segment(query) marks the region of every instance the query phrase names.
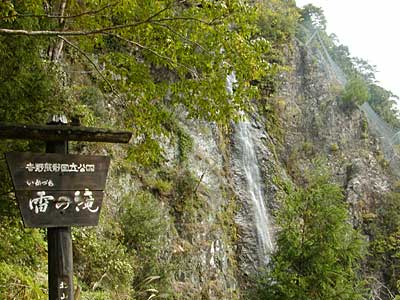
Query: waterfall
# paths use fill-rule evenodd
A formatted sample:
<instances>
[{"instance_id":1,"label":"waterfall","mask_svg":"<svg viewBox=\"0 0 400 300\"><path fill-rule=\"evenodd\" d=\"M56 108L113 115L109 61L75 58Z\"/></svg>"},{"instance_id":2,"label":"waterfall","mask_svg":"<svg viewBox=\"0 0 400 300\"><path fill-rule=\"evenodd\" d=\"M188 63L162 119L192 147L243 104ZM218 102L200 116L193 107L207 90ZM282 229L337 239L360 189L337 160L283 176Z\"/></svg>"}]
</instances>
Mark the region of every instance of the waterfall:
<instances>
[{"instance_id":1,"label":"waterfall","mask_svg":"<svg viewBox=\"0 0 400 300\"><path fill-rule=\"evenodd\" d=\"M239 122L235 127L234 143L237 150L237 156L234 163L236 166L238 173L244 177L243 187L238 189L245 192L244 198L248 202L251 209L251 214L250 219L254 221L256 232L257 251L261 262L265 265L269 262L269 253L273 250L273 243L271 234L272 230L268 217L267 211L264 202L263 195L262 180L255 150L255 145L252 138L251 129L251 124L248 122ZM234 91L234 85L238 82L234 71L227 75L226 82L226 87L228 94L233 95Z\"/></svg>"},{"instance_id":2,"label":"waterfall","mask_svg":"<svg viewBox=\"0 0 400 300\"><path fill-rule=\"evenodd\" d=\"M255 149L255 145L252 138L251 125L249 122L239 122L235 127L235 132L234 139L237 150L236 166L243 177L243 189L246 194L245 197L251 208L251 217L254 221L256 231L258 255L263 263L267 264L269 255L273 248L273 242L271 234L272 230L264 202L262 180Z\"/></svg>"}]
</instances>

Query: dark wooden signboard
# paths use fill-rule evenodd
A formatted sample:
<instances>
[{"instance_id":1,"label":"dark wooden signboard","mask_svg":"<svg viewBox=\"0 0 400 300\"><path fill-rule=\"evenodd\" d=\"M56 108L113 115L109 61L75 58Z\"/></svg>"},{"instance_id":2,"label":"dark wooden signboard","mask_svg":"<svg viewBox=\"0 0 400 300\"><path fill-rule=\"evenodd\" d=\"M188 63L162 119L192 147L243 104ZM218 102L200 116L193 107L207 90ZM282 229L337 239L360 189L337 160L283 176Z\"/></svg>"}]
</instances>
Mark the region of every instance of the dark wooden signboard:
<instances>
[{"instance_id":1,"label":"dark wooden signboard","mask_svg":"<svg viewBox=\"0 0 400 300\"><path fill-rule=\"evenodd\" d=\"M104 156L90 156L49 153L32 153L26 152L22 153L14 152L12 153L6 153L6 158L11 174L15 190L34 190L38 191L43 190L61 191L62 190L78 190L87 188L91 190L104 190L110 159Z\"/></svg>"},{"instance_id":2,"label":"dark wooden signboard","mask_svg":"<svg viewBox=\"0 0 400 300\"><path fill-rule=\"evenodd\" d=\"M104 156L89 156L48 153L43 154L33 153L7 153L6 157L16 192L16 196L24 223L25 227L52 227L75 226L94 226L98 224L99 217L104 193L103 192L105 185L110 159Z\"/></svg>"}]
</instances>

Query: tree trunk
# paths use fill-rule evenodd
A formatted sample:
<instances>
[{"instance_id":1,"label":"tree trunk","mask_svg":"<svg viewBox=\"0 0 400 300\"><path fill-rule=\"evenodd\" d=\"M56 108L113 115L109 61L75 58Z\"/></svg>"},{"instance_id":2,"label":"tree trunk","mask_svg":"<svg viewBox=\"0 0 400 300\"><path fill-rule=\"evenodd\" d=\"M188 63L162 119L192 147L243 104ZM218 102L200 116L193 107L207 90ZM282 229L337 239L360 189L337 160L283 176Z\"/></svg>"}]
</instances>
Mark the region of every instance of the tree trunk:
<instances>
[{"instance_id":1,"label":"tree trunk","mask_svg":"<svg viewBox=\"0 0 400 300\"><path fill-rule=\"evenodd\" d=\"M59 60L62 53L63 48L64 44L64 40L60 39L56 39L49 47L48 51L48 55L51 61L56 62ZM64 16L66 7L67 5L67 0L58 0L53 2L50 8L49 14L54 15L60 16ZM64 18L60 18L59 20L58 18L58 29L59 31L63 31L65 29L66 23Z\"/></svg>"}]
</instances>

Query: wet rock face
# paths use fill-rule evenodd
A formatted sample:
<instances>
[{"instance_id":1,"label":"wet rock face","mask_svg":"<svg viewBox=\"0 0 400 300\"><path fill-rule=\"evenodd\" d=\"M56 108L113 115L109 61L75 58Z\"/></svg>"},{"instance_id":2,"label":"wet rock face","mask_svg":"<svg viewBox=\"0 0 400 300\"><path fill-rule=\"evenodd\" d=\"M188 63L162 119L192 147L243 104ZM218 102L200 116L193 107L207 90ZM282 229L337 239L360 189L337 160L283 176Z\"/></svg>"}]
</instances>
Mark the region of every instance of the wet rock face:
<instances>
[{"instance_id":1,"label":"wet rock face","mask_svg":"<svg viewBox=\"0 0 400 300\"><path fill-rule=\"evenodd\" d=\"M251 120L234 125L234 129L231 142L232 155L231 166L235 193L241 205L235 219L240 234L240 238L238 250L238 257L241 271L248 275L255 273L258 269L266 266L269 260L269 255L273 251L274 235L273 223L269 209L270 201L263 171L265 166L272 155L265 144L266 134L256 120Z\"/></svg>"},{"instance_id":2,"label":"wet rock face","mask_svg":"<svg viewBox=\"0 0 400 300\"><path fill-rule=\"evenodd\" d=\"M173 284L174 289L186 297L181 299L237 299L241 296L237 277L238 273L235 250L235 227L233 218L236 204L231 191L232 185L227 168L227 152L224 148L223 135L215 124L182 120L181 126L190 136L193 140L193 149L187 159L186 166L197 182L195 187L196 199L195 217L183 224L176 224L182 227L176 238L176 259L179 263L179 270L175 276L175 280Z\"/></svg>"}]
</instances>

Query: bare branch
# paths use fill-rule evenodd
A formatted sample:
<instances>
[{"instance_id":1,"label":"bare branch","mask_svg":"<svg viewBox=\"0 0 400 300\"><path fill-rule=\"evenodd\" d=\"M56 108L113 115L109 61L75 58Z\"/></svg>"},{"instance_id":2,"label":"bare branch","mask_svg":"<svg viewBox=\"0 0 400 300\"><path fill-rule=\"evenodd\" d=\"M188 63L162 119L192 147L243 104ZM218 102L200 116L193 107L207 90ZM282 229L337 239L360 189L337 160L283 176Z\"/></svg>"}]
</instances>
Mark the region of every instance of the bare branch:
<instances>
[{"instance_id":1,"label":"bare branch","mask_svg":"<svg viewBox=\"0 0 400 300\"><path fill-rule=\"evenodd\" d=\"M207 25L211 25L209 26L215 25L221 22L222 22L222 18L224 18L223 14L222 16L214 19L210 21L207 21L200 19L192 17L179 17L165 18L153 20L156 22L173 21L193 21L201 23Z\"/></svg>"},{"instance_id":2,"label":"bare branch","mask_svg":"<svg viewBox=\"0 0 400 300\"><path fill-rule=\"evenodd\" d=\"M60 36L57 37L62 40L67 44L76 50L82 55L86 58L99 74L102 78L107 84L111 89L114 94L118 95L113 86L103 74L96 64L90 57L88 54L87 54L77 46L68 40L64 37Z\"/></svg>"},{"instance_id":3,"label":"bare branch","mask_svg":"<svg viewBox=\"0 0 400 300\"><path fill-rule=\"evenodd\" d=\"M12 29L0 28L0 35L14 35L37 36L86 36L102 34L122 29L136 27L148 23L158 23L166 21L180 21L194 21L202 23L208 25L215 25L217 18L209 22L200 19L189 17L178 17L155 19L155 18L171 7L166 5L166 7L144 20L128 24L124 24L83 31L63 31L41 30L34 30Z\"/></svg>"},{"instance_id":4,"label":"bare branch","mask_svg":"<svg viewBox=\"0 0 400 300\"><path fill-rule=\"evenodd\" d=\"M52 61L57 62L62 52L64 44L64 40L60 40L55 42L49 47L48 51L51 62ZM61 16L64 16L67 3L67 0L62 0L59 4L59 10L58 14ZM64 31L66 26L65 19L61 17L58 21L60 30Z\"/></svg>"},{"instance_id":5,"label":"bare branch","mask_svg":"<svg viewBox=\"0 0 400 300\"><path fill-rule=\"evenodd\" d=\"M165 11L169 9L170 7L171 9L172 3L172 2L164 8L162 9L158 12L154 14L148 18L147 19L148 23L149 22L155 18L156 17L163 13Z\"/></svg>"},{"instance_id":6,"label":"bare branch","mask_svg":"<svg viewBox=\"0 0 400 300\"><path fill-rule=\"evenodd\" d=\"M115 34L110 34L130 44L147 51L160 58L168 61L174 66L179 66L184 68L188 70L193 76L197 78L198 76L197 72L189 67L185 65L178 62L173 61L170 57L163 55L157 52L152 49L138 43L134 41L129 40L119 35Z\"/></svg>"},{"instance_id":7,"label":"bare branch","mask_svg":"<svg viewBox=\"0 0 400 300\"><path fill-rule=\"evenodd\" d=\"M85 31L63 31L41 30L34 31L26 30L10 29L0 28L0 35L15 35L36 36L57 36L55 37L64 36L85 36L96 35L105 33L116 30L121 29L138 26L145 23L148 23L149 21L145 20L134 23L129 24L112 26L103 28Z\"/></svg>"},{"instance_id":8,"label":"bare branch","mask_svg":"<svg viewBox=\"0 0 400 300\"><path fill-rule=\"evenodd\" d=\"M39 14L23 14L17 13L16 15L10 16L6 16L0 17L0 19L7 19L15 17L24 18L39 18L60 19L69 19L81 17L87 15L93 15L97 14L102 11L114 6L118 5L121 1L118 1L104 6L96 10L86 11L79 14L66 16L60 15Z\"/></svg>"},{"instance_id":9,"label":"bare branch","mask_svg":"<svg viewBox=\"0 0 400 300\"><path fill-rule=\"evenodd\" d=\"M203 179L207 172L207 170L205 170L202 174L198 181L198 182L194 190L193 189L193 194L197 194L197 191Z\"/></svg>"}]
</instances>

